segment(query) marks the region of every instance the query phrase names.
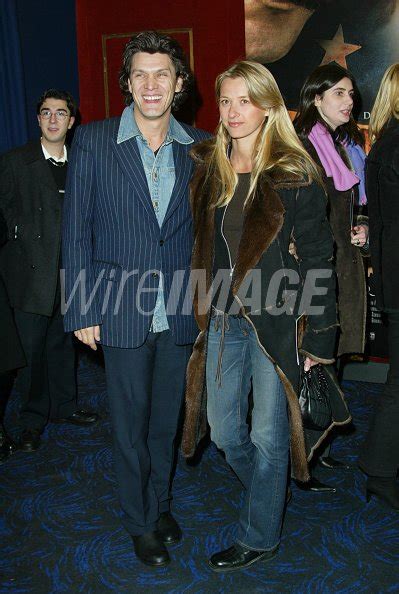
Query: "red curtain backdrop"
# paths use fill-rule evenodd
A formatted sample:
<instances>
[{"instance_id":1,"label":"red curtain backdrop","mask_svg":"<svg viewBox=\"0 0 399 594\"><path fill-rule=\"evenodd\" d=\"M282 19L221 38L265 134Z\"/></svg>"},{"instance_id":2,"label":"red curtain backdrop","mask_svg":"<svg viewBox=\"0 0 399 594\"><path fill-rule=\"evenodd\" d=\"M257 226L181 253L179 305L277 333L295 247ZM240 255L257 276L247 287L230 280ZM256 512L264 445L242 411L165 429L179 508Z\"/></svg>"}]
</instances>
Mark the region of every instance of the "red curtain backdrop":
<instances>
[{"instance_id":1,"label":"red curtain backdrop","mask_svg":"<svg viewBox=\"0 0 399 594\"><path fill-rule=\"evenodd\" d=\"M213 131L218 119L214 96L214 83L216 75L237 59L245 57L244 4L242 0L197 1L193 0L154 0L150 3L119 0L76 0L80 103L83 123L93 120L121 114L123 103L118 84L118 76L123 48L132 33L147 29L166 30L181 43L193 68L202 102L195 119L197 127Z\"/></svg>"}]
</instances>

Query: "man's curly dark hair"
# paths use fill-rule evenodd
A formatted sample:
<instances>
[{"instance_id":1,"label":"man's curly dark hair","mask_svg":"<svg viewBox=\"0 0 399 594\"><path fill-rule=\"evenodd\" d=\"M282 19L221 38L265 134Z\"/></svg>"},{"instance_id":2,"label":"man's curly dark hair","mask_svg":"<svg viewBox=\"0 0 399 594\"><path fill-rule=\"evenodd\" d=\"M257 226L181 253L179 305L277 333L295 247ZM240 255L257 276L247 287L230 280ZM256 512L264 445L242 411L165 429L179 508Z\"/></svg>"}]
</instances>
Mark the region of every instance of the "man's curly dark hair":
<instances>
[{"instance_id":1,"label":"man's curly dark hair","mask_svg":"<svg viewBox=\"0 0 399 594\"><path fill-rule=\"evenodd\" d=\"M184 101L193 80L193 76L187 63L185 55L182 48L178 42L171 37L156 31L143 31L132 37L125 47L122 65L119 75L119 86L125 98L126 105L129 105L134 101L128 87L128 82L130 74L132 58L136 53L142 52L152 54L158 53L167 54L170 58L174 66L177 78L181 78L183 82L181 91L175 94L172 105L172 109L177 109Z\"/></svg>"}]
</instances>

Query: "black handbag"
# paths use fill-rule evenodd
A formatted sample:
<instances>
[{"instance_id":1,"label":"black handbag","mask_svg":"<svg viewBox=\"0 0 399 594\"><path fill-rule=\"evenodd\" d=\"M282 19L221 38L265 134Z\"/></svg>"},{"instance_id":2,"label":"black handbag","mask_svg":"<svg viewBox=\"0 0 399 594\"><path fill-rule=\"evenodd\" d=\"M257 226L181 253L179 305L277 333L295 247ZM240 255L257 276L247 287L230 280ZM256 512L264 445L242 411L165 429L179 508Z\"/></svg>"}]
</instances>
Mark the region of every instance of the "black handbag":
<instances>
[{"instance_id":1,"label":"black handbag","mask_svg":"<svg viewBox=\"0 0 399 594\"><path fill-rule=\"evenodd\" d=\"M319 430L324 430L331 424L332 418L330 399L330 387L322 365L316 365L311 367L308 371L304 371L302 365L299 398L299 403L304 427L308 429Z\"/></svg>"}]
</instances>

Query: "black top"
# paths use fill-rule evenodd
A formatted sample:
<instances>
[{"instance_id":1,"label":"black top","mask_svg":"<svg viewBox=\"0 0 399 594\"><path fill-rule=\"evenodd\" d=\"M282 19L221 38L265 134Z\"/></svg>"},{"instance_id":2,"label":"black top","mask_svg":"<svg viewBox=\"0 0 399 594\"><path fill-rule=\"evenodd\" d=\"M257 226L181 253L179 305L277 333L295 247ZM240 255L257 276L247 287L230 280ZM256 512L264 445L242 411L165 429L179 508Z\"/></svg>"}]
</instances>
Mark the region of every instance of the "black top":
<instances>
[{"instance_id":1,"label":"black top","mask_svg":"<svg viewBox=\"0 0 399 594\"><path fill-rule=\"evenodd\" d=\"M248 194L251 173L238 173L238 182L233 196L228 204L217 209L215 216L215 251L213 271L214 285L214 295L212 303L219 310L231 313L238 313L238 306L231 308L234 300L231 290L231 280L232 270L237 259L239 244L241 238L243 222L244 218L243 213L245 200Z\"/></svg>"},{"instance_id":2,"label":"black top","mask_svg":"<svg viewBox=\"0 0 399 594\"><path fill-rule=\"evenodd\" d=\"M251 173L240 173L238 176L238 183L233 198L225 208L225 213L223 227L223 232L230 250L231 260L234 266L237 258L239 244L242 232L244 202L247 197L250 184Z\"/></svg>"},{"instance_id":3,"label":"black top","mask_svg":"<svg viewBox=\"0 0 399 594\"><path fill-rule=\"evenodd\" d=\"M67 163L66 161L61 164L54 163L51 159L47 159L47 163L50 169L60 194L61 199L63 199L65 189L67 173ZM60 276L58 273L57 278L57 282L55 295L54 302L54 308L60 303L61 295ZM61 271L62 265L62 257L61 250L60 248L59 253L58 267Z\"/></svg>"},{"instance_id":4,"label":"black top","mask_svg":"<svg viewBox=\"0 0 399 594\"><path fill-rule=\"evenodd\" d=\"M47 158L47 161L55 182L57 186L58 190L64 191L66 182L67 170L67 162L61 166L59 165L53 164L51 160Z\"/></svg>"}]
</instances>

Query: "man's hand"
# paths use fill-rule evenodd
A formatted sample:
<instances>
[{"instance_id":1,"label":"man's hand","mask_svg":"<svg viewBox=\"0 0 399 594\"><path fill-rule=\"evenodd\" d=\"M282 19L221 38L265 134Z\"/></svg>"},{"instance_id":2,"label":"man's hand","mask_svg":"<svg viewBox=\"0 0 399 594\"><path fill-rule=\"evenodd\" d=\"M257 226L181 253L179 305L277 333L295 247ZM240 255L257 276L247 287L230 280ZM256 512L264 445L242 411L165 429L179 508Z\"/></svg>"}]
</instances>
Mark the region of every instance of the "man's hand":
<instances>
[{"instance_id":1,"label":"man's hand","mask_svg":"<svg viewBox=\"0 0 399 594\"><path fill-rule=\"evenodd\" d=\"M97 346L96 342L100 341L100 325L94 326L74 331L74 335L82 342L87 345L93 350L97 350Z\"/></svg>"}]
</instances>

